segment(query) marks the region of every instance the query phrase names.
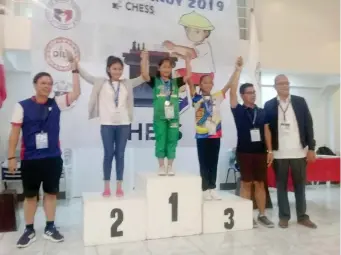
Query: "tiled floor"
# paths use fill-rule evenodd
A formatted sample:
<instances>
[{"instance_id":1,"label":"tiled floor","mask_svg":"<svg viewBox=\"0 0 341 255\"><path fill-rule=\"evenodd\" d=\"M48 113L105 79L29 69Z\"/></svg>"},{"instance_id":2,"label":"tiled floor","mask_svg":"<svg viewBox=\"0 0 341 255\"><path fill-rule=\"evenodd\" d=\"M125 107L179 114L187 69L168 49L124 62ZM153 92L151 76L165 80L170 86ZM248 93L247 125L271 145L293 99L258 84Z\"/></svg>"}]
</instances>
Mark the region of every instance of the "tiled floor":
<instances>
[{"instance_id":1,"label":"tiled floor","mask_svg":"<svg viewBox=\"0 0 341 255\"><path fill-rule=\"evenodd\" d=\"M74 199L67 203L63 202L59 205L57 215L58 215L57 224L65 235L66 241L60 244L56 244L44 241L40 236L44 226L44 215L41 207L37 213L35 226L39 237L36 243L25 249L19 250L14 246L21 232L0 234L0 255L15 255L19 254L28 255L150 255L232 255L308 255L340 255L340 188L328 188L324 186L316 187L307 188L308 211L312 220L318 224L318 230L312 230L296 225L294 211L292 211L294 217L288 229L284 230L277 227L273 229L260 228L247 231L231 232L220 234L202 235L179 238L175 238L123 244L92 247L84 247L82 241L82 211L80 199ZM277 224L277 208L267 212ZM294 210L294 195L290 194L291 206ZM270 193L275 204L276 194L274 190Z\"/></svg>"}]
</instances>

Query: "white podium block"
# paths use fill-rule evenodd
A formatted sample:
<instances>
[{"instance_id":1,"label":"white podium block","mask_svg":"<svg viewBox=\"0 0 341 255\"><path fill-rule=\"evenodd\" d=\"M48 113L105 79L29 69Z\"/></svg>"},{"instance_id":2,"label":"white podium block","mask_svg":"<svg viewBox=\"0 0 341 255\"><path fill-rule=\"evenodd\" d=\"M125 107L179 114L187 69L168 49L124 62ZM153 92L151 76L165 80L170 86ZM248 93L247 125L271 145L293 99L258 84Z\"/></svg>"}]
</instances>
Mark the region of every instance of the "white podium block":
<instances>
[{"instance_id":1,"label":"white podium block","mask_svg":"<svg viewBox=\"0 0 341 255\"><path fill-rule=\"evenodd\" d=\"M157 176L156 173L138 173L135 182L135 189L140 191L140 190L145 192L147 200L147 239L154 239L171 237L176 236L185 236L199 234L202 232L202 202L201 177L193 175L176 173L178 174L175 176Z\"/></svg>"},{"instance_id":2,"label":"white podium block","mask_svg":"<svg viewBox=\"0 0 341 255\"><path fill-rule=\"evenodd\" d=\"M239 197L227 192L222 192L218 194L222 196L222 200L216 201L205 201L203 205L203 233L217 233L230 231L253 229L253 206L252 201Z\"/></svg>"},{"instance_id":3,"label":"white podium block","mask_svg":"<svg viewBox=\"0 0 341 255\"><path fill-rule=\"evenodd\" d=\"M146 200L141 195L133 194L123 198L117 198L114 196L107 198L102 197L101 193L83 193L84 228L83 233L84 245L87 246L107 244L146 240L146 223L147 215Z\"/></svg>"}]
</instances>

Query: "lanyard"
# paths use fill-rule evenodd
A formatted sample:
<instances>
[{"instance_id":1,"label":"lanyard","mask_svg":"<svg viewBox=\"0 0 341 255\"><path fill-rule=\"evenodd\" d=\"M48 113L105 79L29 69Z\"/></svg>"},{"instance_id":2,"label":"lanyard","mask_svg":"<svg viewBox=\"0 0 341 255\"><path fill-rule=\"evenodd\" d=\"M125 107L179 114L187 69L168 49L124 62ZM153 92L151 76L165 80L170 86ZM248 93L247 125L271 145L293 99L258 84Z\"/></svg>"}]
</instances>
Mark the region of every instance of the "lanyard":
<instances>
[{"instance_id":1,"label":"lanyard","mask_svg":"<svg viewBox=\"0 0 341 255\"><path fill-rule=\"evenodd\" d=\"M173 88L171 82L171 80L166 81L162 80L163 84L164 82L166 97L166 101L170 101L170 99L172 94Z\"/></svg>"},{"instance_id":2,"label":"lanyard","mask_svg":"<svg viewBox=\"0 0 341 255\"><path fill-rule=\"evenodd\" d=\"M251 115L247 109L246 110L248 117L254 128L255 126L255 124L257 116L258 111L257 110L257 106L256 108L255 106L254 111L253 120L251 116Z\"/></svg>"},{"instance_id":3,"label":"lanyard","mask_svg":"<svg viewBox=\"0 0 341 255\"><path fill-rule=\"evenodd\" d=\"M117 109L119 102L120 85L120 82L118 82L118 85L116 90L115 88L111 81L109 81L109 83L111 86L114 92L114 102Z\"/></svg>"},{"instance_id":4,"label":"lanyard","mask_svg":"<svg viewBox=\"0 0 341 255\"><path fill-rule=\"evenodd\" d=\"M211 95L209 100L205 100L204 98L204 104L206 112L212 117L213 109L213 102L212 97Z\"/></svg>"},{"instance_id":5,"label":"lanyard","mask_svg":"<svg viewBox=\"0 0 341 255\"><path fill-rule=\"evenodd\" d=\"M288 109L290 104L291 104L291 101L289 101L285 109L283 109L281 103L280 105L280 101L278 101L278 105L280 108L283 114L284 121L286 121L286 113Z\"/></svg>"},{"instance_id":6,"label":"lanyard","mask_svg":"<svg viewBox=\"0 0 341 255\"><path fill-rule=\"evenodd\" d=\"M46 127L49 117L52 111L52 104L50 103L48 103L44 105L44 109L43 116L41 120L40 126L41 132L44 132L44 128Z\"/></svg>"}]
</instances>

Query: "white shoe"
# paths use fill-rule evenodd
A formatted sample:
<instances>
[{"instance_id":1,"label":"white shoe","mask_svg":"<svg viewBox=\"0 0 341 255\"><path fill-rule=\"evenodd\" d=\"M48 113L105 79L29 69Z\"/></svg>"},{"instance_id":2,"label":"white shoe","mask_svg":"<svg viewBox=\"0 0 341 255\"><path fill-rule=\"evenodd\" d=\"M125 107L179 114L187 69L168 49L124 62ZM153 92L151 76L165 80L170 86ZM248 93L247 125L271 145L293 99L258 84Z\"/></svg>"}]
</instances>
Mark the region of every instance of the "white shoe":
<instances>
[{"instance_id":1,"label":"white shoe","mask_svg":"<svg viewBox=\"0 0 341 255\"><path fill-rule=\"evenodd\" d=\"M212 200L212 197L209 190L205 190L207 191L203 191L203 198L205 201L209 201Z\"/></svg>"},{"instance_id":2,"label":"white shoe","mask_svg":"<svg viewBox=\"0 0 341 255\"><path fill-rule=\"evenodd\" d=\"M221 198L218 194L215 189L210 189L212 190L209 190L211 196L213 200L221 200Z\"/></svg>"},{"instance_id":3,"label":"white shoe","mask_svg":"<svg viewBox=\"0 0 341 255\"><path fill-rule=\"evenodd\" d=\"M167 172L168 176L174 176L175 175L175 171L172 169L172 166L168 166L167 168Z\"/></svg>"},{"instance_id":4,"label":"white shoe","mask_svg":"<svg viewBox=\"0 0 341 255\"><path fill-rule=\"evenodd\" d=\"M165 176L167 174L166 167L164 166L160 167L159 166L158 175L161 176Z\"/></svg>"}]
</instances>

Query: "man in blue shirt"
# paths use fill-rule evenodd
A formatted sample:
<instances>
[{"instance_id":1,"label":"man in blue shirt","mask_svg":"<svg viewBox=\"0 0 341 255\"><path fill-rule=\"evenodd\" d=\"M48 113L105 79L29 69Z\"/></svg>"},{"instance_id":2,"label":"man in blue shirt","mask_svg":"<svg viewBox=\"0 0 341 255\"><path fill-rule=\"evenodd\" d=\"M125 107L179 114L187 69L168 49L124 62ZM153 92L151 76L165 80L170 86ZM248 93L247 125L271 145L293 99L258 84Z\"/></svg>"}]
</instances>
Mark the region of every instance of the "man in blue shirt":
<instances>
[{"instance_id":1,"label":"man in blue shirt","mask_svg":"<svg viewBox=\"0 0 341 255\"><path fill-rule=\"evenodd\" d=\"M258 221L265 226L271 228L275 225L265 216L266 198L266 194L264 184L267 174L267 156L264 135L264 119L265 115L264 110L260 108L255 104L256 94L253 84L249 83L246 83L241 86L239 91L244 103L243 105L239 104L237 98L237 90L238 82L230 88L230 103L237 130L238 139L236 151L237 161L240 167L241 179L241 197L248 199L251 199L251 194L252 182L255 186L255 197L259 212ZM254 219L254 227L258 226Z\"/></svg>"},{"instance_id":2,"label":"man in blue shirt","mask_svg":"<svg viewBox=\"0 0 341 255\"><path fill-rule=\"evenodd\" d=\"M12 119L12 126L9 138L8 158L9 166L9 170L14 173L17 167L17 163L15 153L21 132L22 130L21 159L21 166L22 180L25 199L24 204L24 211L26 226L25 231L17 243L17 248L23 248L28 246L36 240L34 225L34 218L37 207L37 198L41 184L43 185L44 195L44 208L47 220L43 237L54 242L60 242L65 239L59 232L54 224L57 195L59 191L59 182L62 171L63 165L59 140L60 122L60 112L66 108L80 96L80 88L77 68L74 63L73 68L73 91L65 95L49 98L52 89L53 81L49 73L42 72L37 74L33 80L36 95L20 102L16 104Z\"/></svg>"}]
</instances>

